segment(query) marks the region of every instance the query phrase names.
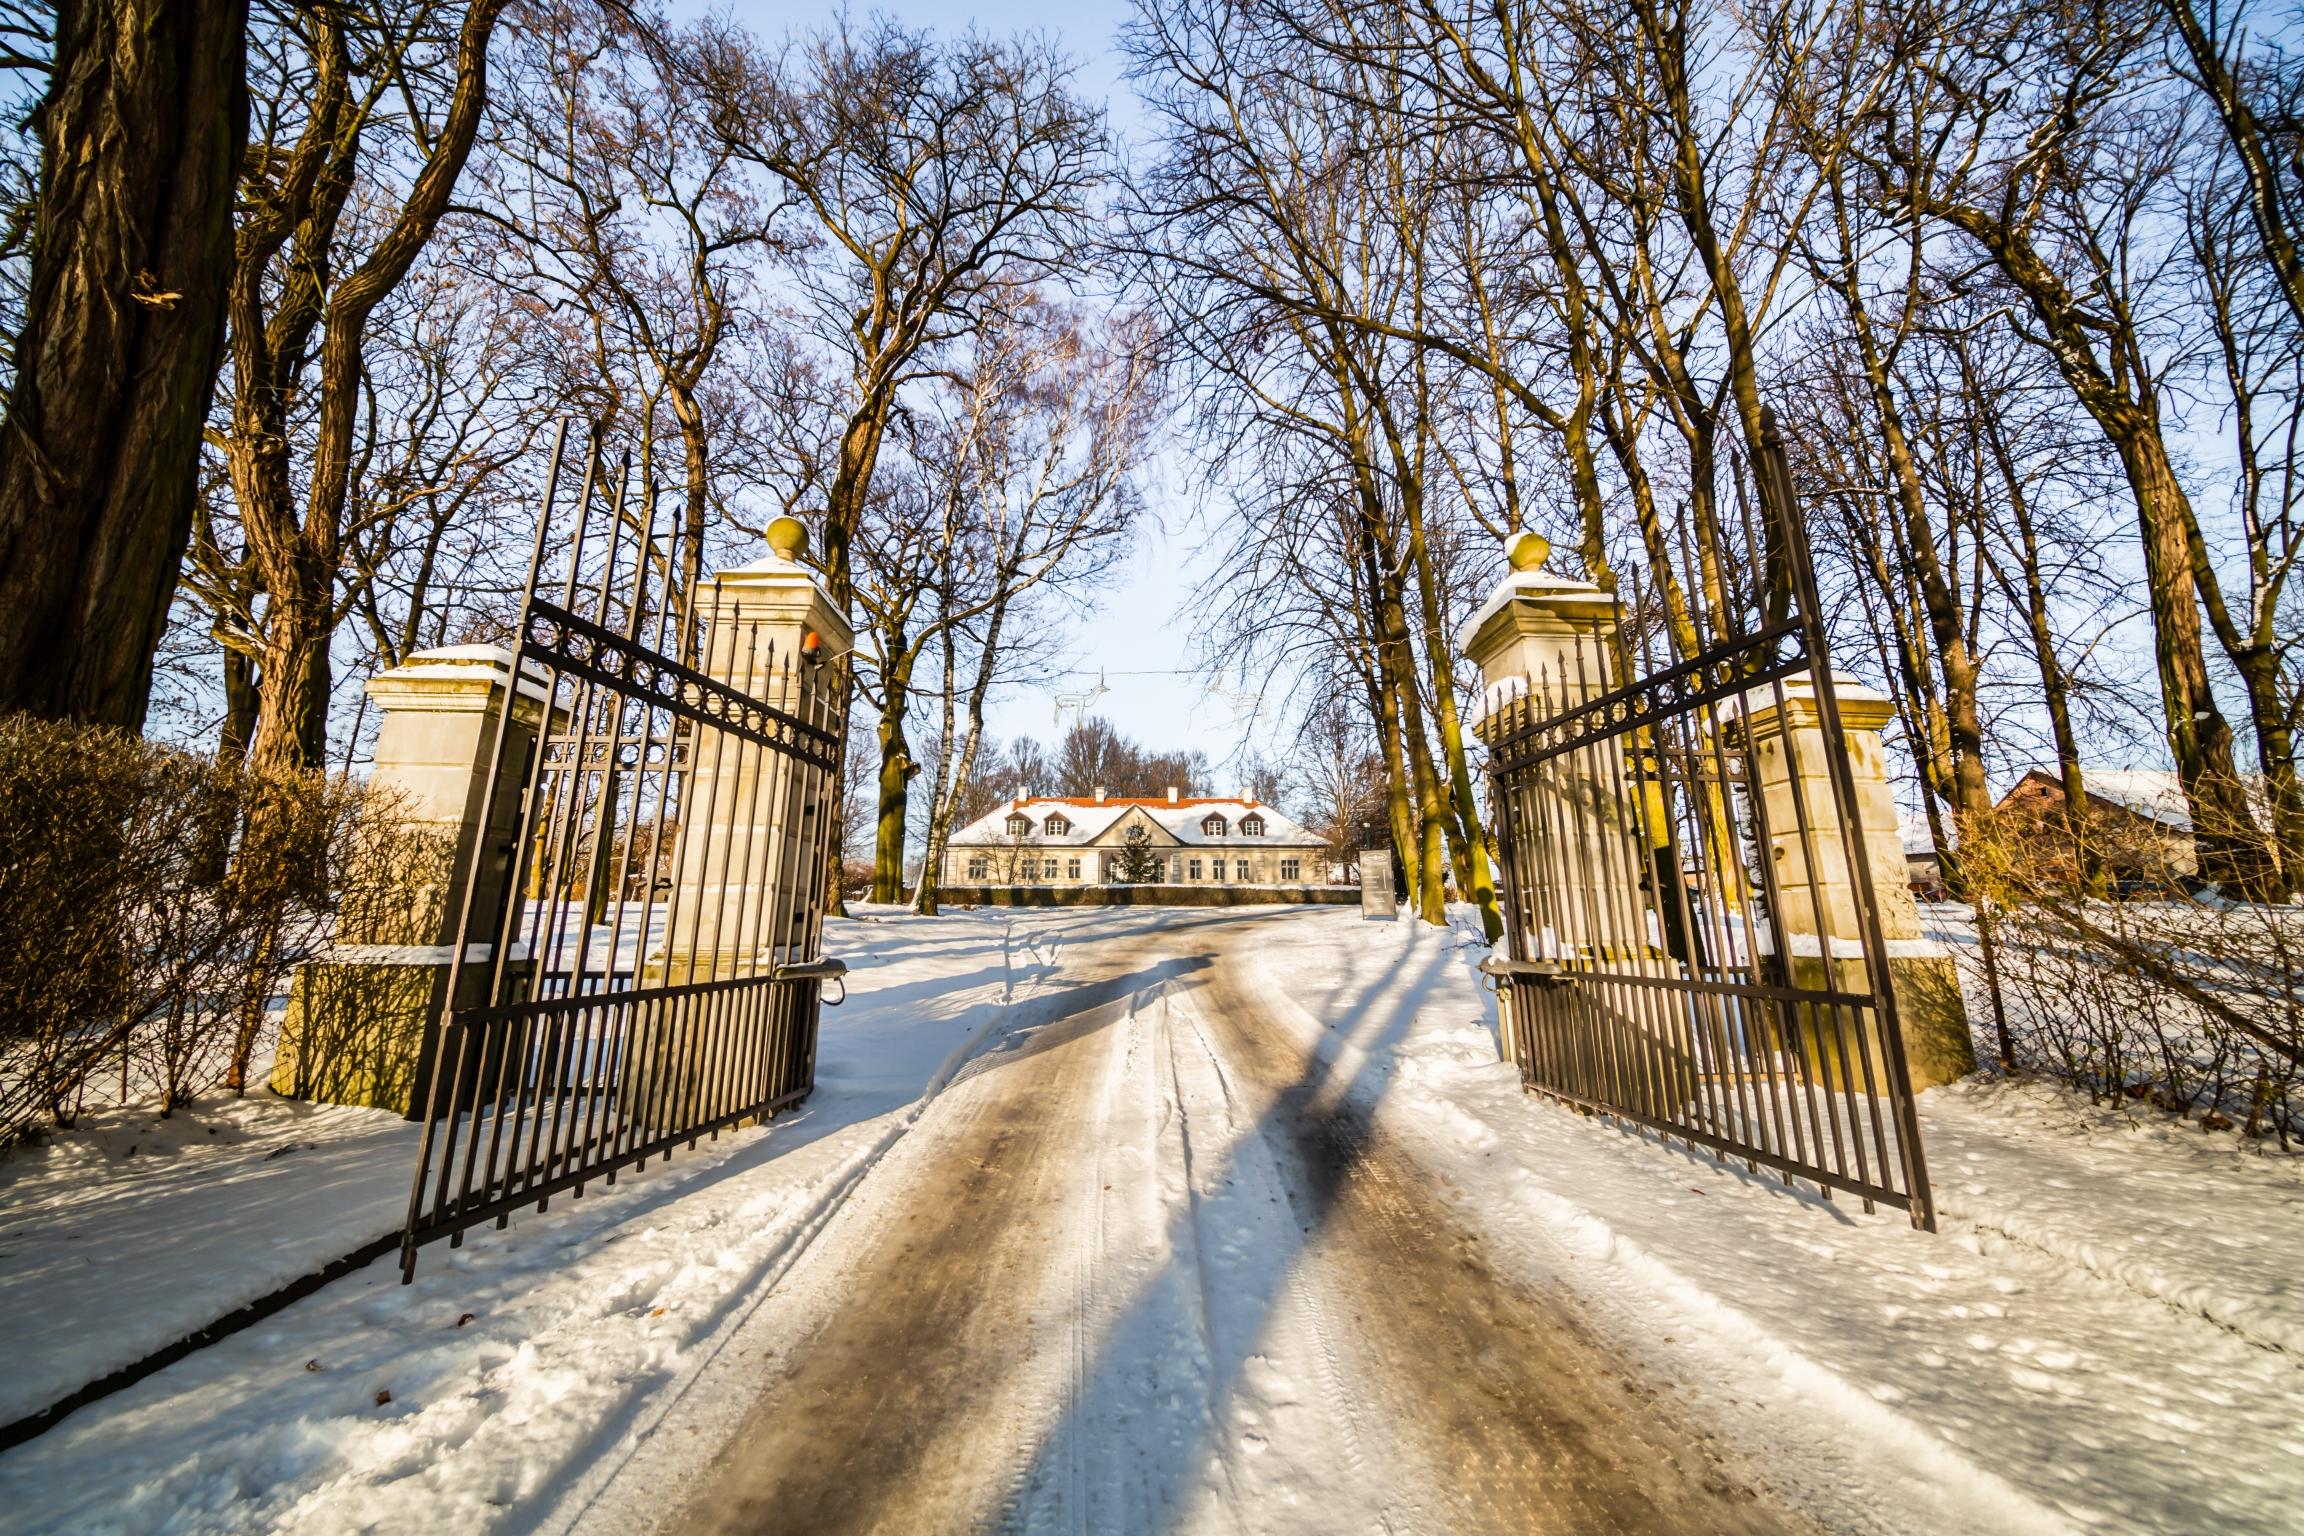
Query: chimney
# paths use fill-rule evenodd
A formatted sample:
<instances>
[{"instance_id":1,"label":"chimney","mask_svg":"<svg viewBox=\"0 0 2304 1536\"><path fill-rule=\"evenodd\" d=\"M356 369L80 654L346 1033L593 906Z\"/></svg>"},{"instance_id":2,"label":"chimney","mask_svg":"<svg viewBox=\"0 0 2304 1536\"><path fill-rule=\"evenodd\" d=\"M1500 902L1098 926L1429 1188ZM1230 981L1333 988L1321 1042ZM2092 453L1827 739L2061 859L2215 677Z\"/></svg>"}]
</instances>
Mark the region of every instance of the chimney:
<instances>
[{"instance_id":1,"label":"chimney","mask_svg":"<svg viewBox=\"0 0 2304 1536\"><path fill-rule=\"evenodd\" d=\"M1104 804L1107 799L1107 787L1099 785L1094 788L1093 793L1094 800L1098 804Z\"/></svg>"},{"instance_id":2,"label":"chimney","mask_svg":"<svg viewBox=\"0 0 2304 1536\"><path fill-rule=\"evenodd\" d=\"M1016 804L1021 807L1033 798L1032 791L1029 786L1021 786L1016 795Z\"/></svg>"},{"instance_id":3,"label":"chimney","mask_svg":"<svg viewBox=\"0 0 2304 1536\"><path fill-rule=\"evenodd\" d=\"M1175 786L1171 785L1166 788L1167 802L1173 805L1179 802L1179 789Z\"/></svg>"}]
</instances>

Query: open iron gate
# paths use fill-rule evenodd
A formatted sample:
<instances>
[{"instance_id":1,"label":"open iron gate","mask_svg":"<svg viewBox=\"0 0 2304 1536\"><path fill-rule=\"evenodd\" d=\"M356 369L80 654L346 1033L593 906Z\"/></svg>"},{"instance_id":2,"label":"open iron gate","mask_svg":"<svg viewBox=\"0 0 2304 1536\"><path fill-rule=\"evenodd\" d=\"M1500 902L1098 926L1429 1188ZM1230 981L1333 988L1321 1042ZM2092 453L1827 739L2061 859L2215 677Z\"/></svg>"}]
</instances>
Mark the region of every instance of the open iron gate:
<instances>
[{"instance_id":1,"label":"open iron gate","mask_svg":"<svg viewBox=\"0 0 2304 1536\"><path fill-rule=\"evenodd\" d=\"M1629 632L1569 642L1559 672L1529 679L1527 696L1502 702L1483 719L1512 960L1490 963L1504 997L1508 1047L1530 1088L1793 1178L1908 1210L1915 1224L1933 1231L1934 1218L1907 1065L1809 550L1772 418L1756 466L1766 540L1746 520L1740 549L1717 530L1691 530L1683 565L1719 594L1717 627L1691 602L1696 645L1667 663L1655 658L1654 591L1635 596Z\"/></svg>"},{"instance_id":2,"label":"open iron gate","mask_svg":"<svg viewBox=\"0 0 2304 1536\"><path fill-rule=\"evenodd\" d=\"M812 1090L821 984L845 969L820 955L844 704L835 673L712 585L702 612L693 591L671 602L678 533L658 545L652 508L626 509L623 484L601 496L597 434L589 449L558 601L537 595L538 578L552 530L563 446L556 442L517 630L516 687L500 696L480 826L499 828L498 785L520 796L509 839L473 839L442 1022L423 1076L424 1129L402 1244L403 1279L412 1278L419 1246L568 1192L728 1127L797 1103ZM519 738L515 693L537 708L526 773L515 778L504 759Z\"/></svg>"}]
</instances>

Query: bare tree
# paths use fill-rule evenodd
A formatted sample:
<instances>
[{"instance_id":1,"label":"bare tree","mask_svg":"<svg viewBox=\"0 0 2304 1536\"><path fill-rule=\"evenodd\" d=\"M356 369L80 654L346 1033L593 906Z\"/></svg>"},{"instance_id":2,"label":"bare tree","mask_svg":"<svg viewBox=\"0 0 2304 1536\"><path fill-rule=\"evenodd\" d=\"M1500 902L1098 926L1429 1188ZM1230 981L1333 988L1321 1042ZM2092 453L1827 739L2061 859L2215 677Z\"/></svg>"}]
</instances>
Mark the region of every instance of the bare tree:
<instances>
[{"instance_id":1,"label":"bare tree","mask_svg":"<svg viewBox=\"0 0 2304 1536\"><path fill-rule=\"evenodd\" d=\"M443 215L477 136L486 95L488 50L506 0L472 0L460 9L439 3L378 15L296 8L268 17L259 29L268 98L259 138L247 164L229 295L232 389L224 445L238 518L263 601L259 713L249 753L262 766L316 765L324 755L330 663L370 318L412 270Z\"/></svg>"},{"instance_id":2,"label":"bare tree","mask_svg":"<svg viewBox=\"0 0 2304 1536\"><path fill-rule=\"evenodd\" d=\"M1082 261L1090 200L1107 174L1100 116L1070 92L1070 68L1046 42L1003 43L968 37L942 43L883 19L855 28L844 20L773 55L733 27L697 35L689 55L714 134L729 155L773 174L806 211L817 238L794 246L790 272L797 317L846 372L837 462L824 492L822 561L833 598L844 606L851 592L851 543L871 498L874 473L905 390L935 370L942 348L971 332L1004 294L1071 271Z\"/></svg>"}]
</instances>

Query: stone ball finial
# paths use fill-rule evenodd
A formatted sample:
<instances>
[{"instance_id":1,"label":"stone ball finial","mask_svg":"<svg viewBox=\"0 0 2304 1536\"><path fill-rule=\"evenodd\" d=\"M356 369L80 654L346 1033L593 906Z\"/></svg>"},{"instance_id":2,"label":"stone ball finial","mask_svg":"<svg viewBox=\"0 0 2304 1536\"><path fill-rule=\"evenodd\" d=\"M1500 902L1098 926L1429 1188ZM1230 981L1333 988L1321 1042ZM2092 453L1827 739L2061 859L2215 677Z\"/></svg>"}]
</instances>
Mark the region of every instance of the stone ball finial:
<instances>
[{"instance_id":1,"label":"stone ball finial","mask_svg":"<svg viewBox=\"0 0 2304 1536\"><path fill-rule=\"evenodd\" d=\"M789 561L796 560L807 548L808 538L806 526L800 519L787 514L774 518L765 531L765 539L771 550L782 559Z\"/></svg>"},{"instance_id":2,"label":"stone ball finial","mask_svg":"<svg viewBox=\"0 0 2304 1536\"><path fill-rule=\"evenodd\" d=\"M1517 573L1537 570L1550 553L1549 541L1536 531L1523 529L1508 536L1505 542L1505 552L1511 568Z\"/></svg>"}]
</instances>

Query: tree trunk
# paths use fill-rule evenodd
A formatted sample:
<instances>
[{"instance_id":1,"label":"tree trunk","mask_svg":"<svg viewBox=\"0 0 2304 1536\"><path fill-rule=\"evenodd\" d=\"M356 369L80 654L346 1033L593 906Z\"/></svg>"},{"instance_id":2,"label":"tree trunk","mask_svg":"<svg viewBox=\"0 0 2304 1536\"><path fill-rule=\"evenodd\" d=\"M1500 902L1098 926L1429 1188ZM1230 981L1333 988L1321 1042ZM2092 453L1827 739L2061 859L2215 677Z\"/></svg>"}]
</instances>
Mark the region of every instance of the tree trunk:
<instances>
[{"instance_id":1,"label":"tree trunk","mask_svg":"<svg viewBox=\"0 0 2304 1536\"><path fill-rule=\"evenodd\" d=\"M141 728L149 698L153 664L191 528L201 436L218 369L232 247L231 212L246 129L246 0L68 0L57 7L53 81L36 119L42 147L33 254L16 373L0 438L0 709Z\"/></svg>"},{"instance_id":2,"label":"tree trunk","mask_svg":"<svg viewBox=\"0 0 2304 1536\"><path fill-rule=\"evenodd\" d=\"M222 649L225 712L219 731L217 755L221 761L236 762L243 760L252 737L258 709L258 694L253 662L246 654L228 645Z\"/></svg>"},{"instance_id":3,"label":"tree trunk","mask_svg":"<svg viewBox=\"0 0 2304 1536\"><path fill-rule=\"evenodd\" d=\"M883 707L877 733L880 750L872 900L876 903L897 903L903 900L902 876L910 781L913 765L904 726L909 701L908 686L912 663L907 653L894 662L883 682Z\"/></svg>"},{"instance_id":4,"label":"tree trunk","mask_svg":"<svg viewBox=\"0 0 2304 1536\"><path fill-rule=\"evenodd\" d=\"M1370 676L1362 679L1369 696L1371 716L1376 721L1380 755L1385 771L1384 793L1387 822L1395 854L1413 885L1419 845L1415 834L1396 693L1379 662Z\"/></svg>"},{"instance_id":5,"label":"tree trunk","mask_svg":"<svg viewBox=\"0 0 2304 1536\"><path fill-rule=\"evenodd\" d=\"M1408 499L1409 558L1415 567L1428 666L1455 814L1464 844L1464 895L1479 908L1485 933L1492 944L1504 931L1485 834L1468 762L1450 662L1451 652L1442 605L1426 549L1420 496Z\"/></svg>"},{"instance_id":6,"label":"tree trunk","mask_svg":"<svg viewBox=\"0 0 2304 1536\"><path fill-rule=\"evenodd\" d=\"M2110 330L2084 317L2082 306L2021 230L2002 224L1980 209L1935 199L1917 187L1909 191L1915 206L1973 238L2026 297L2061 375L2119 457L2131 492L2144 554L2166 736L2192 816L2200 875L2243 891L2259 891L2269 877L2269 862L2235 768L2232 731L2215 700L2204 656L2199 592L2190 550L2191 509L2167 452L2150 375L2136 351L2133 330ZM2096 350L2100 338L2112 347L2116 370L2108 372Z\"/></svg>"},{"instance_id":7,"label":"tree trunk","mask_svg":"<svg viewBox=\"0 0 2304 1536\"><path fill-rule=\"evenodd\" d=\"M335 564L299 548L297 559L270 582L262 660L257 681L260 706L249 749L249 759L260 767L317 769L325 764Z\"/></svg>"},{"instance_id":8,"label":"tree trunk","mask_svg":"<svg viewBox=\"0 0 2304 1536\"><path fill-rule=\"evenodd\" d=\"M935 776L931 786L921 874L914 887L913 910L923 915L936 915L941 853L952 806L958 794L954 777L955 762L954 735L956 726L955 669L956 657L951 624L939 625L941 742ZM965 753L973 753L973 736L960 749Z\"/></svg>"},{"instance_id":9,"label":"tree trunk","mask_svg":"<svg viewBox=\"0 0 2304 1536\"><path fill-rule=\"evenodd\" d=\"M2148 431L2123 422L2124 430L2108 429L2134 487L2144 547L2167 735L2192 815L2199 873L2203 879L2247 891L2259 889L2269 873L2235 764L2233 732L2215 701L2203 651L2201 617L2180 502L2184 496L2155 425Z\"/></svg>"},{"instance_id":10,"label":"tree trunk","mask_svg":"<svg viewBox=\"0 0 2304 1536\"><path fill-rule=\"evenodd\" d=\"M1943 719L1950 756L1952 802L1957 830L1966 835L1991 812L1991 801L1982 755L1982 737L1977 698L1979 669L1967 643L1958 597L1940 559L1918 467L1888 370L1888 361L1874 329L1861 287L1856 247L1837 173L1830 180L1831 203L1840 244L1841 266L1836 278L1888 465L1893 494L1903 525L1903 552L1925 617L1942 686ZM1946 869L1947 882L1957 894L1966 890L1957 866Z\"/></svg>"}]
</instances>

